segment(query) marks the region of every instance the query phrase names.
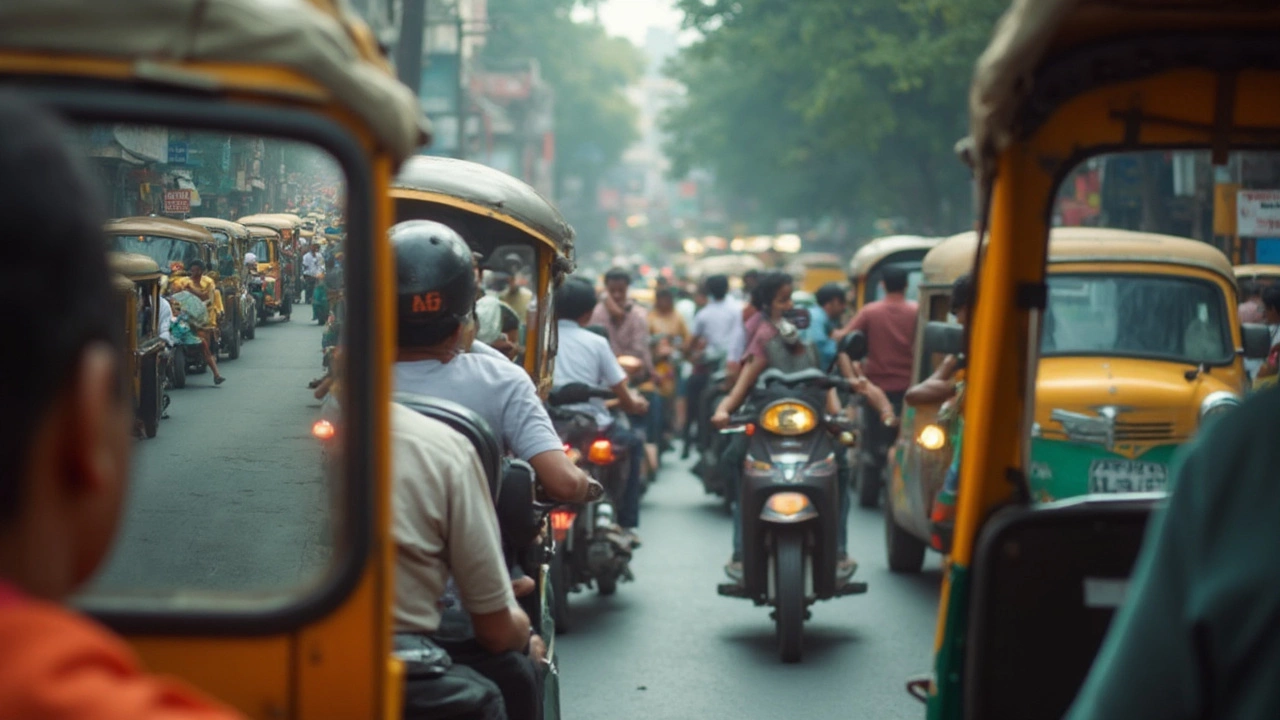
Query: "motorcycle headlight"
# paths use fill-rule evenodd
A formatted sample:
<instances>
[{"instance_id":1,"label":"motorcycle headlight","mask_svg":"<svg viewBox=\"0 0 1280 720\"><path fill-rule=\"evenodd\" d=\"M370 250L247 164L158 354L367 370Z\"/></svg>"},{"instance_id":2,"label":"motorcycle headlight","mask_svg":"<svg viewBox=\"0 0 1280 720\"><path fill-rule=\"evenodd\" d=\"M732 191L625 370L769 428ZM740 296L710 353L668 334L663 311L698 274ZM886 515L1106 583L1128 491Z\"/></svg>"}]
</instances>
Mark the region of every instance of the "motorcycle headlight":
<instances>
[{"instance_id":1,"label":"motorcycle headlight","mask_svg":"<svg viewBox=\"0 0 1280 720\"><path fill-rule=\"evenodd\" d=\"M945 429L935 424L930 424L922 428L916 439L918 444L924 449L934 451L942 449L946 445L947 439Z\"/></svg>"},{"instance_id":2,"label":"motorcycle headlight","mask_svg":"<svg viewBox=\"0 0 1280 720\"><path fill-rule=\"evenodd\" d=\"M1240 405L1240 398L1233 393L1226 391L1218 391L1209 394L1202 402L1199 413L1199 422L1202 428L1208 420L1228 414L1231 410Z\"/></svg>"},{"instance_id":3,"label":"motorcycle headlight","mask_svg":"<svg viewBox=\"0 0 1280 720\"><path fill-rule=\"evenodd\" d=\"M761 426L767 431L777 435L788 436L800 435L810 432L816 427L817 418L814 412L806 405L794 402L779 402L767 407L761 415Z\"/></svg>"}]
</instances>

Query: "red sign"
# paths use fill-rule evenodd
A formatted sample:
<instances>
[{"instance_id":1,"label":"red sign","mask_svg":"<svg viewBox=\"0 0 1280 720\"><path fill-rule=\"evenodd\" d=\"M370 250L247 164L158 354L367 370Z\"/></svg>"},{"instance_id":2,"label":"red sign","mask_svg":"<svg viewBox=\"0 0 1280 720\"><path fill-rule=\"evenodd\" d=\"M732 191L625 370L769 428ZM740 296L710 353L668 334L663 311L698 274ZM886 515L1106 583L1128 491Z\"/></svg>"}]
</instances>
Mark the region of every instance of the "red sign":
<instances>
[{"instance_id":1,"label":"red sign","mask_svg":"<svg viewBox=\"0 0 1280 720\"><path fill-rule=\"evenodd\" d=\"M163 198L163 208L165 213L180 214L190 213L191 207L191 199L192 191L188 189L181 189L179 190L165 190Z\"/></svg>"}]
</instances>

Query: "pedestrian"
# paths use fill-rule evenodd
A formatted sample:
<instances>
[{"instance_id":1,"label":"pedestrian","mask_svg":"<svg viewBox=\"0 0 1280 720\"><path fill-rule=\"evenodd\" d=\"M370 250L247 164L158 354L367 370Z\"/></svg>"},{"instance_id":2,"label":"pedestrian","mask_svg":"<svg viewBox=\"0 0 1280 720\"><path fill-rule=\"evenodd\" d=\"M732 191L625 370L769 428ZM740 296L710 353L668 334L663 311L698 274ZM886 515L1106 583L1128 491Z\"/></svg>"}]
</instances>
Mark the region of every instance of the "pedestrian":
<instances>
[{"instance_id":1,"label":"pedestrian","mask_svg":"<svg viewBox=\"0 0 1280 720\"><path fill-rule=\"evenodd\" d=\"M324 260L314 244L307 246L302 258L303 280L303 304L311 303L314 291L320 279L324 274Z\"/></svg>"}]
</instances>

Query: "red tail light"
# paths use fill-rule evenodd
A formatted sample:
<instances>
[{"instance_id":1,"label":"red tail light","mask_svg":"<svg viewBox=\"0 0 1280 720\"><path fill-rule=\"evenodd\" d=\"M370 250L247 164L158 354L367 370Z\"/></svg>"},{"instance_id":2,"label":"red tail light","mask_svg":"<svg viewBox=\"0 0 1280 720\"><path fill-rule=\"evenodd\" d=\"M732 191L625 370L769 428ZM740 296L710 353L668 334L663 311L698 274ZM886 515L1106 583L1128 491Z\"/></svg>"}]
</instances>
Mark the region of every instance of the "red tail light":
<instances>
[{"instance_id":1,"label":"red tail light","mask_svg":"<svg viewBox=\"0 0 1280 720\"><path fill-rule=\"evenodd\" d=\"M557 542L563 542L567 536L576 518L576 513L572 511L563 509L556 509L551 512L550 519L554 537Z\"/></svg>"},{"instance_id":2,"label":"red tail light","mask_svg":"<svg viewBox=\"0 0 1280 720\"><path fill-rule=\"evenodd\" d=\"M588 454L588 459L593 463L599 465L604 465L612 463L616 460L612 444L609 440L601 438L595 441L591 444Z\"/></svg>"},{"instance_id":3,"label":"red tail light","mask_svg":"<svg viewBox=\"0 0 1280 720\"><path fill-rule=\"evenodd\" d=\"M324 419L316 421L312 427L312 432L313 436L323 441L332 439L336 435L336 430L331 422Z\"/></svg>"}]
</instances>

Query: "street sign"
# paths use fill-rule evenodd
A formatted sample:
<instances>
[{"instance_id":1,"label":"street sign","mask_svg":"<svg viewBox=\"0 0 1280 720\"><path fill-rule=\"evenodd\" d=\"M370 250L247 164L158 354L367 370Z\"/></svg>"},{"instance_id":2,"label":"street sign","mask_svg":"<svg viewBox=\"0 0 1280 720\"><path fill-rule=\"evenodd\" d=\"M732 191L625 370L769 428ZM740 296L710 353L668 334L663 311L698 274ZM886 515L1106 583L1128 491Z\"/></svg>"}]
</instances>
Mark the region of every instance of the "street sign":
<instances>
[{"instance_id":1,"label":"street sign","mask_svg":"<svg viewBox=\"0 0 1280 720\"><path fill-rule=\"evenodd\" d=\"M1280 190L1241 190L1237 196L1237 234L1242 237L1272 237L1280 233Z\"/></svg>"},{"instance_id":2,"label":"street sign","mask_svg":"<svg viewBox=\"0 0 1280 720\"><path fill-rule=\"evenodd\" d=\"M184 214L189 213L191 209L192 191L189 189L181 189L177 190L165 190L163 200L163 206L165 214Z\"/></svg>"},{"instance_id":3,"label":"street sign","mask_svg":"<svg viewBox=\"0 0 1280 720\"><path fill-rule=\"evenodd\" d=\"M173 141L171 140L168 145L168 164L186 164L188 161L188 143L184 141Z\"/></svg>"}]
</instances>

